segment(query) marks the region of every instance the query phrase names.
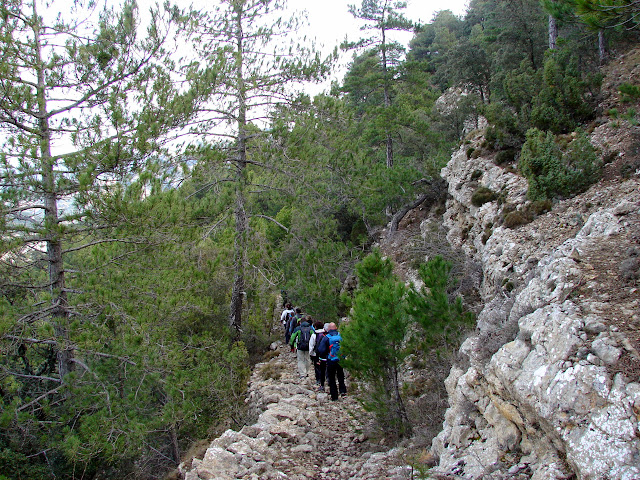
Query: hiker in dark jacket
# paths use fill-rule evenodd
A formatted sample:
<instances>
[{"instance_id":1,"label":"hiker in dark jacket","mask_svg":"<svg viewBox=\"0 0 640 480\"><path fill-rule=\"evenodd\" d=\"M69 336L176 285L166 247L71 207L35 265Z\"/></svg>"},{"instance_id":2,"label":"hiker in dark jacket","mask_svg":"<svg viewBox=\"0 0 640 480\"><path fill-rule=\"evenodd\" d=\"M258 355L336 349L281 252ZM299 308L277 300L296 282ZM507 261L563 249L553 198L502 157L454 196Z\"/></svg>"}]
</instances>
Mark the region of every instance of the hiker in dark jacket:
<instances>
[{"instance_id":1,"label":"hiker in dark jacket","mask_svg":"<svg viewBox=\"0 0 640 480\"><path fill-rule=\"evenodd\" d=\"M310 354L312 363L314 367L316 382L319 391L324 392L325 379L326 375L326 368L327 356L329 352L329 341L326 335L322 322L315 322L314 327L315 333L311 335L310 346Z\"/></svg>"},{"instance_id":2,"label":"hiker in dark jacket","mask_svg":"<svg viewBox=\"0 0 640 480\"><path fill-rule=\"evenodd\" d=\"M309 349L309 343L314 330L311 324L312 320L310 316L306 316L302 320L300 324L293 332L291 336L290 343L291 347L296 349L298 373L299 373L301 379L305 379L308 375L311 364Z\"/></svg>"},{"instance_id":3,"label":"hiker in dark jacket","mask_svg":"<svg viewBox=\"0 0 640 480\"><path fill-rule=\"evenodd\" d=\"M345 396L347 391L344 379L344 371L340 363L340 347L341 337L337 329L337 325L334 323L330 323L328 327L327 337L329 340L329 352L327 360L327 377L329 385L331 400L336 401L339 395ZM337 377L338 384L336 387L336 378Z\"/></svg>"},{"instance_id":4,"label":"hiker in dark jacket","mask_svg":"<svg viewBox=\"0 0 640 480\"><path fill-rule=\"evenodd\" d=\"M299 326L300 321L302 317L301 307L296 307L293 315L289 315L289 319L287 323L286 330L286 342L289 343L294 330ZM294 348L295 347L291 346L291 352L294 352Z\"/></svg>"}]
</instances>

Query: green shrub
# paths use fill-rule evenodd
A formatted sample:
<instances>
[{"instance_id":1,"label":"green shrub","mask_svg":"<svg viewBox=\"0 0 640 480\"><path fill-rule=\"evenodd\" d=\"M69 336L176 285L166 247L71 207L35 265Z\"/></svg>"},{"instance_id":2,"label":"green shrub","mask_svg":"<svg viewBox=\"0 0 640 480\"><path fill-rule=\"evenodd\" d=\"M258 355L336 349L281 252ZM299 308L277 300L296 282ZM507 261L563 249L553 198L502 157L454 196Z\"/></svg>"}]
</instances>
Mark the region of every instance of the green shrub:
<instances>
[{"instance_id":1,"label":"green shrub","mask_svg":"<svg viewBox=\"0 0 640 480\"><path fill-rule=\"evenodd\" d=\"M533 101L531 113L532 126L557 133L570 132L578 125L594 117L596 93L602 80L597 76L588 76L583 74L578 67L578 58L565 48L549 51L545 55L545 61L542 73L542 83L540 92Z\"/></svg>"},{"instance_id":2,"label":"green shrub","mask_svg":"<svg viewBox=\"0 0 640 480\"><path fill-rule=\"evenodd\" d=\"M528 193L529 198L533 200L540 200L551 199L555 197L567 197L584 191L599 178L601 169L601 162L597 160L595 150L583 133L579 132L564 150L559 146L555 135L550 132L546 133L534 128L527 132L527 139L522 149L518 167L521 173L527 178L529 186Z\"/></svg>"},{"instance_id":3,"label":"green shrub","mask_svg":"<svg viewBox=\"0 0 640 480\"><path fill-rule=\"evenodd\" d=\"M485 135L488 147L494 150L500 150L518 147L522 144L526 129L522 122L521 115L516 114L513 109L507 104L500 102L494 102L484 107L483 112L491 126L487 128Z\"/></svg>"},{"instance_id":4,"label":"green shrub","mask_svg":"<svg viewBox=\"0 0 640 480\"><path fill-rule=\"evenodd\" d=\"M355 245L362 245L366 243L368 239L368 232L365 224L362 219L358 219L353 225L351 232L350 237L351 242Z\"/></svg>"},{"instance_id":5,"label":"green shrub","mask_svg":"<svg viewBox=\"0 0 640 480\"><path fill-rule=\"evenodd\" d=\"M503 86L507 102L517 114L509 114L517 119L515 123L521 135L529 128L534 127L559 133L566 133L594 117L597 100L597 92L601 83L601 76L584 74L579 67L578 57L567 48L546 51L543 69L534 70L528 61L523 62L519 68L506 74L503 82ZM492 124L494 119L487 117Z\"/></svg>"},{"instance_id":6,"label":"green shrub","mask_svg":"<svg viewBox=\"0 0 640 480\"><path fill-rule=\"evenodd\" d=\"M382 429L398 437L411 434L411 428L401 394L401 386L398 372L404 360L409 353L404 343L409 325L409 319L404 308L405 287L403 283L398 281L391 271L392 265L388 259L382 259L379 250L376 250L355 267L359 282L352 304L351 320L342 330L342 342L341 353L345 356L341 361L355 379L367 382L367 388L358 396L366 409L374 413Z\"/></svg>"},{"instance_id":7,"label":"green shrub","mask_svg":"<svg viewBox=\"0 0 640 480\"><path fill-rule=\"evenodd\" d=\"M496 193L486 187L478 187L472 195L471 201L474 206L479 207L486 203L490 202L496 199L497 197Z\"/></svg>"},{"instance_id":8,"label":"green shrub","mask_svg":"<svg viewBox=\"0 0 640 480\"><path fill-rule=\"evenodd\" d=\"M452 300L447 291L455 281L451 276L452 264L440 256L436 256L427 263L420 266L419 274L424 286L418 290L413 285L407 293L407 312L423 327L420 337L425 345L430 346L441 344L452 346L452 342L459 338L463 330L473 324L474 316L463 307L462 298L458 297Z\"/></svg>"},{"instance_id":9,"label":"green shrub","mask_svg":"<svg viewBox=\"0 0 640 480\"><path fill-rule=\"evenodd\" d=\"M638 121L637 116L636 118L637 113L636 109L629 107L625 115L625 117L629 123L633 126L637 126L638 125Z\"/></svg>"},{"instance_id":10,"label":"green shrub","mask_svg":"<svg viewBox=\"0 0 640 480\"><path fill-rule=\"evenodd\" d=\"M619 87L619 91L621 94L621 101L626 103L636 99L640 98L640 86L631 84L624 82Z\"/></svg>"},{"instance_id":11,"label":"green shrub","mask_svg":"<svg viewBox=\"0 0 640 480\"><path fill-rule=\"evenodd\" d=\"M506 150L502 150L497 153L493 162L497 165L502 165L512 163L515 159L516 149L508 149Z\"/></svg>"},{"instance_id":12,"label":"green shrub","mask_svg":"<svg viewBox=\"0 0 640 480\"><path fill-rule=\"evenodd\" d=\"M484 173L480 170L476 170L472 173L471 178L472 181L479 179L483 174Z\"/></svg>"}]
</instances>

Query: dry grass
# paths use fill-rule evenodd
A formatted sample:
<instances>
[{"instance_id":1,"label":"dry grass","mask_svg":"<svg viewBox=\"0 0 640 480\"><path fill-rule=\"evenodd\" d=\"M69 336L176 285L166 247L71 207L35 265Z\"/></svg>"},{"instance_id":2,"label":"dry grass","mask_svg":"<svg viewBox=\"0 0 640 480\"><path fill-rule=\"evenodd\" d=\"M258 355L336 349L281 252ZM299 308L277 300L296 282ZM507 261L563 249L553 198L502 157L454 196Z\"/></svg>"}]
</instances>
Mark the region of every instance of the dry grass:
<instances>
[{"instance_id":1,"label":"dry grass","mask_svg":"<svg viewBox=\"0 0 640 480\"><path fill-rule=\"evenodd\" d=\"M275 380L279 380L282 376L285 370L285 366L281 364L271 363L266 363L259 371L259 373L262 378L266 380L271 379Z\"/></svg>"},{"instance_id":2,"label":"dry grass","mask_svg":"<svg viewBox=\"0 0 640 480\"><path fill-rule=\"evenodd\" d=\"M280 354L281 353L277 350L270 350L266 352L265 352L263 356L263 361L267 362L274 358L278 357Z\"/></svg>"}]
</instances>

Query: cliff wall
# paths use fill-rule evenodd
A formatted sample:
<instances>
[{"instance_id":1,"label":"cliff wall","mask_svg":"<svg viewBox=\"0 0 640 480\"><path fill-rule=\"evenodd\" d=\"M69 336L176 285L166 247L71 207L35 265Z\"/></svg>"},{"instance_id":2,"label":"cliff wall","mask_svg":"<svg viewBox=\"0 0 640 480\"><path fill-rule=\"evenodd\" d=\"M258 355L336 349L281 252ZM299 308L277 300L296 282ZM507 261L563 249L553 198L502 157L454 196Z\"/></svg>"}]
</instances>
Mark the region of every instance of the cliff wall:
<instances>
[{"instance_id":1,"label":"cliff wall","mask_svg":"<svg viewBox=\"0 0 640 480\"><path fill-rule=\"evenodd\" d=\"M640 298L637 275L640 250L640 182L637 171L626 180L619 177L604 180L577 197L555 204L550 212L538 216L530 223L509 229L504 223L508 212L532 209L526 198L527 182L511 168L495 165L492 155L466 155L480 150L484 138L479 134L455 153L441 174L448 183L449 193L444 219L449 242L483 265L481 292L484 307L478 317L476 333L465 341L461 349L468 362L452 369L446 383L450 406L446 413L443 431L434 439L432 449L439 462L436 471L465 478L521 478L640 479L640 354ZM496 199L475 207L471 199L480 186L496 192ZM607 125L595 130L592 140L602 139Z\"/></svg>"}]
</instances>

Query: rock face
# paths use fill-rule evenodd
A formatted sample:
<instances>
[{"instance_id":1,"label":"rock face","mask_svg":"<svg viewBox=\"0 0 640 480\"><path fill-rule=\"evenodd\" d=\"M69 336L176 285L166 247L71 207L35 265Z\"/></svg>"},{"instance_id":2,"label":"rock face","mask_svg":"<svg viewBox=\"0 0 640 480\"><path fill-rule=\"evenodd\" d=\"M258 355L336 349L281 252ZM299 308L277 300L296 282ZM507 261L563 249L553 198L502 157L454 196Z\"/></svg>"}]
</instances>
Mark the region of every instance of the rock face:
<instances>
[{"instance_id":1,"label":"rock face","mask_svg":"<svg viewBox=\"0 0 640 480\"><path fill-rule=\"evenodd\" d=\"M212 442L202 459L195 459L180 465L179 470L184 480L223 480L238 479L265 480L288 479L292 480L315 479L319 480L376 479L402 480L410 478L410 469L398 461L399 450L382 451L368 440L363 428L369 420L351 395L332 402L326 393L318 392L312 379L299 380L295 369L296 359L283 345L274 345L279 355L264 363L256 365L250 381L247 401L257 417L256 422L237 431L229 430Z\"/></svg>"},{"instance_id":2,"label":"rock face","mask_svg":"<svg viewBox=\"0 0 640 480\"><path fill-rule=\"evenodd\" d=\"M492 158L467 158L465 146L455 153L441 175L449 182L450 197L444 219L449 241L483 265L484 277L481 290L484 308L478 317L477 333L464 342L461 350L469 360L467 369L453 368L446 383L450 403L442 432L434 439L432 449L439 459L438 472L466 479L524 477L538 480L563 478L632 480L640 478L640 363L638 335L640 324L640 294L635 276L626 273L636 257L640 236L640 182L637 177L621 182L600 183L578 197L554 205L551 212L538 216L530 223L511 229L503 225L506 204L527 209L526 180L493 163ZM495 191L497 199L475 207L471 196L480 186Z\"/></svg>"}]
</instances>

